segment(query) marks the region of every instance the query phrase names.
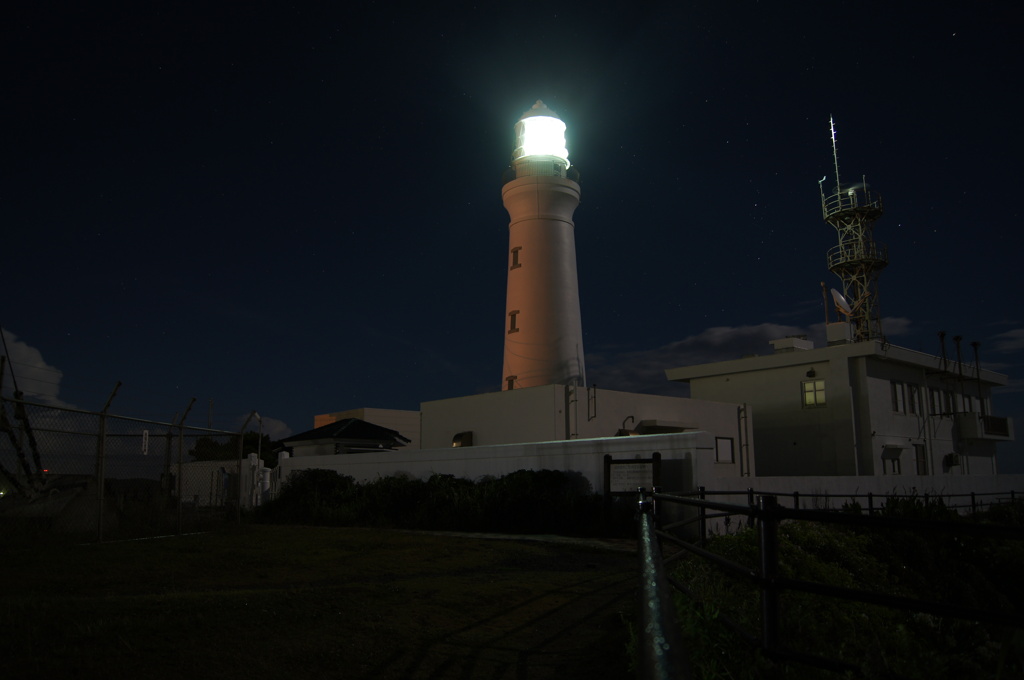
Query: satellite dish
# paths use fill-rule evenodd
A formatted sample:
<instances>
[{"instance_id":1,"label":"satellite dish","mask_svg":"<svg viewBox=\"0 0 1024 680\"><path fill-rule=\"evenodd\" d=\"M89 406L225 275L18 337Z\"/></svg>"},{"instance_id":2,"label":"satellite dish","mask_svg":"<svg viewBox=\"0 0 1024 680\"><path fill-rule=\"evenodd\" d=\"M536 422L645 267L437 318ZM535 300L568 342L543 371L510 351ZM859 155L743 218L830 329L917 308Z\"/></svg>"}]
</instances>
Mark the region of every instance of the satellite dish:
<instances>
[{"instance_id":1,"label":"satellite dish","mask_svg":"<svg viewBox=\"0 0 1024 680\"><path fill-rule=\"evenodd\" d=\"M835 303L837 310L848 317L852 316L852 310L849 304L843 295L839 291L834 288L831 289L831 294Z\"/></svg>"}]
</instances>

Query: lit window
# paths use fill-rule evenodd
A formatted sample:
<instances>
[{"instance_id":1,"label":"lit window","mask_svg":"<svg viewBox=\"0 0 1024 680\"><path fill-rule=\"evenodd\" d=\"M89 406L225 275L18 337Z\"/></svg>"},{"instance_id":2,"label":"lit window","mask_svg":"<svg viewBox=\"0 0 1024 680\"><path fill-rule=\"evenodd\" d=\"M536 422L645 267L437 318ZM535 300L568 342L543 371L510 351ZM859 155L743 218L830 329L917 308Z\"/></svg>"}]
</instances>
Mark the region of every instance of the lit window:
<instances>
[{"instance_id":1,"label":"lit window","mask_svg":"<svg viewBox=\"0 0 1024 680\"><path fill-rule=\"evenodd\" d=\"M520 330L517 325L517 318L520 312L519 310L514 310L509 312L509 327L508 332L509 334L517 332Z\"/></svg>"},{"instance_id":2,"label":"lit window","mask_svg":"<svg viewBox=\"0 0 1024 680\"><path fill-rule=\"evenodd\" d=\"M826 401L825 396L825 380L811 380L802 382L802 387L803 407L808 408L820 407L825 406Z\"/></svg>"},{"instance_id":3,"label":"lit window","mask_svg":"<svg viewBox=\"0 0 1024 680\"><path fill-rule=\"evenodd\" d=\"M522 249L522 247L516 247L511 249L511 259L510 270L518 268L522 266L519 257L520 252Z\"/></svg>"}]
</instances>

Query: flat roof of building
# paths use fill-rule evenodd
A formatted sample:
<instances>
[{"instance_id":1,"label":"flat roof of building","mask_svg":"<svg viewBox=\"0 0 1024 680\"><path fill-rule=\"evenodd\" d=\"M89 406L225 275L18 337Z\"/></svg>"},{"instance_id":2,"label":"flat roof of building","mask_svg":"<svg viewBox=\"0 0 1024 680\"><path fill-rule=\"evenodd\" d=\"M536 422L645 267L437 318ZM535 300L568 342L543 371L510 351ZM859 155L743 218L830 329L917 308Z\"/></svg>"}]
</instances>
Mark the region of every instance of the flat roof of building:
<instances>
[{"instance_id":1,"label":"flat roof of building","mask_svg":"<svg viewBox=\"0 0 1024 680\"><path fill-rule=\"evenodd\" d=\"M686 382L696 379L820 363L857 357L870 357L876 360L921 368L932 374L944 374L954 378L962 376L966 379L979 380L994 386L1005 386L1009 380L1006 375L985 369L978 370L972 362L960 364L956 361L901 347L879 340L870 340L853 343L844 343L819 348L793 349L767 354L717 362L666 369L666 375L669 381Z\"/></svg>"}]
</instances>

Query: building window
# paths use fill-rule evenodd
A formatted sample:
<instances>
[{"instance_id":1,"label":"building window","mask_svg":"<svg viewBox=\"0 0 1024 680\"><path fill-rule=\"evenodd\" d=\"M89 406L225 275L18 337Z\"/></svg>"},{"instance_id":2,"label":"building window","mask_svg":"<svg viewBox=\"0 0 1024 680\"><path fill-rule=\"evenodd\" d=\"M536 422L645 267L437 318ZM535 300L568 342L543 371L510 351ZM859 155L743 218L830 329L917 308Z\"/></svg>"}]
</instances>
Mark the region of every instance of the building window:
<instances>
[{"instance_id":1,"label":"building window","mask_svg":"<svg viewBox=\"0 0 1024 680\"><path fill-rule=\"evenodd\" d=\"M716 437L716 463L734 463L734 442L733 438Z\"/></svg>"},{"instance_id":2,"label":"building window","mask_svg":"<svg viewBox=\"0 0 1024 680\"><path fill-rule=\"evenodd\" d=\"M915 453L916 471L918 475L928 475L927 452L925 445L921 444L915 444L914 447Z\"/></svg>"},{"instance_id":3,"label":"building window","mask_svg":"<svg viewBox=\"0 0 1024 680\"><path fill-rule=\"evenodd\" d=\"M897 413L905 413L906 411L905 394L904 383L897 381L891 381L891 392L892 410Z\"/></svg>"},{"instance_id":4,"label":"building window","mask_svg":"<svg viewBox=\"0 0 1024 680\"><path fill-rule=\"evenodd\" d=\"M523 247L515 247L511 249L511 259L510 270L518 268L522 266L519 259L519 254Z\"/></svg>"},{"instance_id":5,"label":"building window","mask_svg":"<svg viewBox=\"0 0 1024 680\"><path fill-rule=\"evenodd\" d=\"M923 408L921 408L920 397L920 390L918 385L912 384L908 384L906 388L907 406L907 413L914 414L923 413Z\"/></svg>"},{"instance_id":6,"label":"building window","mask_svg":"<svg viewBox=\"0 0 1024 680\"><path fill-rule=\"evenodd\" d=\"M826 402L825 395L825 380L810 380L802 382L802 403L804 408L824 407Z\"/></svg>"},{"instance_id":7,"label":"building window","mask_svg":"<svg viewBox=\"0 0 1024 680\"><path fill-rule=\"evenodd\" d=\"M514 310L509 312L509 327L507 332L510 334L517 332L520 330L517 325L517 318L520 313L520 310Z\"/></svg>"},{"instance_id":8,"label":"building window","mask_svg":"<svg viewBox=\"0 0 1024 680\"><path fill-rule=\"evenodd\" d=\"M893 446L886 446L883 448L882 459L883 474L890 474L897 475L901 474L901 466L900 455L903 449Z\"/></svg>"},{"instance_id":9,"label":"building window","mask_svg":"<svg viewBox=\"0 0 1024 680\"><path fill-rule=\"evenodd\" d=\"M512 376L506 377L506 390L510 390L514 389L514 385L516 380L517 380L517 376Z\"/></svg>"}]
</instances>

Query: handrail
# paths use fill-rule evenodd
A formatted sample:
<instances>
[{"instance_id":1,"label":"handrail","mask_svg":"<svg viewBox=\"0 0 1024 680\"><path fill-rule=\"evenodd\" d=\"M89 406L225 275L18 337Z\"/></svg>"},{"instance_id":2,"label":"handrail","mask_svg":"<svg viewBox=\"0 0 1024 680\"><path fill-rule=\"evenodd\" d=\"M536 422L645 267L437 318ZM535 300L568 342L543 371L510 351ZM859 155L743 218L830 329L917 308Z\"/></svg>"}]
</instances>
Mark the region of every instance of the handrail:
<instances>
[{"instance_id":1,"label":"handrail","mask_svg":"<svg viewBox=\"0 0 1024 680\"><path fill-rule=\"evenodd\" d=\"M670 680L691 677L683 652L682 640L675 622L675 615L672 598L663 596L669 590L655 527L654 502L641 487L638 491L639 499L637 516L638 528L638 552L640 559L640 628L642 677L649 680Z\"/></svg>"},{"instance_id":2,"label":"handrail","mask_svg":"<svg viewBox=\"0 0 1024 680\"><path fill-rule=\"evenodd\" d=\"M900 494L896 493L876 494L872 492L858 493L813 493L796 491L789 493L748 488L744 490L707 490L703 487L699 487L695 492L670 492L671 499L690 498L694 506L699 504L695 502L698 498L708 509L720 509L729 514L747 514L734 512L735 504L724 503L718 506L703 503L707 496L719 496L745 497L747 506L755 506L757 496L773 496L792 499L794 508L801 509L801 500L811 499L866 501L868 515L874 514L877 509L874 502L876 499L905 498L918 498L927 505L934 499L941 500L947 509L958 510L970 509L972 513L984 509L986 497L1000 501L1007 500L1013 503L1020 495L1014 490L990 492L932 493L920 493ZM953 499L971 499L969 504L952 504Z\"/></svg>"}]
</instances>

